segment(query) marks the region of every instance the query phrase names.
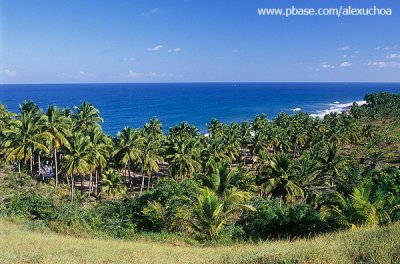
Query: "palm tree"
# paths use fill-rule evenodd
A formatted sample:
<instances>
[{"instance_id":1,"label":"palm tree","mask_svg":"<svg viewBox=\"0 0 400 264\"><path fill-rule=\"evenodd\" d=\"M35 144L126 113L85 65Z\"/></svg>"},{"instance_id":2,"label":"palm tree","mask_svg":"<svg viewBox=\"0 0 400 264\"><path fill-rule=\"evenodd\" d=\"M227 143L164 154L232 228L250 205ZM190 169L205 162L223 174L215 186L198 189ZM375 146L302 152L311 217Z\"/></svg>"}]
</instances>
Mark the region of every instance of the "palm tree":
<instances>
[{"instance_id":1,"label":"palm tree","mask_svg":"<svg viewBox=\"0 0 400 264\"><path fill-rule=\"evenodd\" d=\"M101 118L99 110L97 109L91 104L87 102L83 102L81 106L79 107L76 106L74 107L77 112L73 115L74 125L74 130L75 132L80 131L85 132L89 127L94 126L98 126L98 122L103 122L103 119Z\"/></svg>"},{"instance_id":2,"label":"palm tree","mask_svg":"<svg viewBox=\"0 0 400 264\"><path fill-rule=\"evenodd\" d=\"M340 193L336 192L330 196L328 204L321 207L321 213L324 218L331 218L340 224L353 228L364 225L373 226L390 221L390 216L389 211L386 207L385 209L386 197L381 191L373 195L371 185L355 188L353 193L347 198Z\"/></svg>"},{"instance_id":3,"label":"palm tree","mask_svg":"<svg viewBox=\"0 0 400 264\"><path fill-rule=\"evenodd\" d=\"M150 121L150 123L146 123L144 127L145 132L150 136L151 140L155 140L159 139L162 134L163 134L162 129L162 123L155 117L153 117Z\"/></svg>"},{"instance_id":4,"label":"palm tree","mask_svg":"<svg viewBox=\"0 0 400 264\"><path fill-rule=\"evenodd\" d=\"M207 168L216 169L217 163L222 162L227 162L231 159L230 158L227 154L227 149L225 145L221 140L214 138L206 142L208 143L204 149L202 151L202 158L205 162L206 169Z\"/></svg>"},{"instance_id":5,"label":"palm tree","mask_svg":"<svg viewBox=\"0 0 400 264\"><path fill-rule=\"evenodd\" d=\"M321 173L320 169L318 165L318 162L313 159L309 154L303 154L295 163L294 167L297 174L296 181L298 185L304 192L304 199L310 204L316 206L317 198L323 194L332 190L326 184L325 179Z\"/></svg>"},{"instance_id":6,"label":"palm tree","mask_svg":"<svg viewBox=\"0 0 400 264\"><path fill-rule=\"evenodd\" d=\"M8 111L4 104L0 103L0 131L1 131L5 130L8 124L12 119L14 115L13 113Z\"/></svg>"},{"instance_id":7,"label":"palm tree","mask_svg":"<svg viewBox=\"0 0 400 264\"><path fill-rule=\"evenodd\" d=\"M250 191L254 189L255 175L251 172L247 171L244 167L240 167L229 169L229 164L226 162L217 162L215 169L210 171L206 174L200 174L196 176L201 180L203 185L209 188L219 195L219 196L223 196L226 192L233 188L242 191Z\"/></svg>"},{"instance_id":8,"label":"palm tree","mask_svg":"<svg viewBox=\"0 0 400 264\"><path fill-rule=\"evenodd\" d=\"M266 170L261 176L262 178L262 182L266 184L265 191L267 195L275 197L285 197L287 201L291 201L297 198L303 198L304 194L303 190L299 186L296 181L296 177L294 174L290 160L290 158L285 154L278 154L272 157Z\"/></svg>"},{"instance_id":9,"label":"palm tree","mask_svg":"<svg viewBox=\"0 0 400 264\"><path fill-rule=\"evenodd\" d=\"M142 193L144 187L144 183L145 173L147 174L148 178L147 186L147 190L149 190L151 181L152 173L153 171L158 172L159 168L159 164L163 162L163 157L158 154L163 151L161 139L153 140L153 134L148 134L144 136L144 143L141 149L140 162L142 170L142 174L143 174L141 187L140 194Z\"/></svg>"},{"instance_id":10,"label":"palm tree","mask_svg":"<svg viewBox=\"0 0 400 264\"><path fill-rule=\"evenodd\" d=\"M75 175L79 175L83 178L86 174L91 172L91 166L90 162L91 158L91 147L90 140L89 136L85 136L81 133L74 133L69 140L69 145L65 146L63 150L64 158L61 163L61 167L66 175L71 177L71 197L73 200L74 194L74 190L75 184L74 179Z\"/></svg>"},{"instance_id":11,"label":"palm tree","mask_svg":"<svg viewBox=\"0 0 400 264\"><path fill-rule=\"evenodd\" d=\"M110 169L103 174L101 182L101 193L105 193L107 194L109 198L114 198L116 195L121 194L125 194L126 192L126 186L123 181L120 174L117 171Z\"/></svg>"},{"instance_id":12,"label":"palm tree","mask_svg":"<svg viewBox=\"0 0 400 264\"><path fill-rule=\"evenodd\" d=\"M262 115L259 115L255 117L252 123L252 127L255 133L257 133L261 130L265 129L266 128L268 124L268 120L267 115L263 113Z\"/></svg>"},{"instance_id":13,"label":"palm tree","mask_svg":"<svg viewBox=\"0 0 400 264\"><path fill-rule=\"evenodd\" d=\"M172 142L181 142L197 138L201 135L199 131L195 126L191 126L188 122L184 122L179 125L170 128L168 136L168 140Z\"/></svg>"},{"instance_id":14,"label":"palm tree","mask_svg":"<svg viewBox=\"0 0 400 264\"><path fill-rule=\"evenodd\" d=\"M181 179L181 181L190 176L197 171L200 171L201 165L198 160L200 155L198 144L198 140L192 138L185 141L172 141L168 152L169 153L166 157L169 162L169 169L172 175L176 176Z\"/></svg>"},{"instance_id":15,"label":"palm tree","mask_svg":"<svg viewBox=\"0 0 400 264\"><path fill-rule=\"evenodd\" d=\"M234 189L227 192L224 197L220 197L208 188L203 188L197 198L197 202L192 207L192 214L188 220L188 222L193 229L201 234L205 233L208 239L213 240L217 238L224 226L228 224L233 219L237 218L240 212L247 210L255 210L253 207L245 203L250 197L250 193L238 191Z\"/></svg>"},{"instance_id":16,"label":"palm tree","mask_svg":"<svg viewBox=\"0 0 400 264\"><path fill-rule=\"evenodd\" d=\"M107 159L109 159L111 155L112 151L111 139L104 134L101 130L102 129L95 126L93 126L89 129L88 134L90 139L91 163L94 167L95 175L95 193L97 196L98 182L98 175L102 176L103 169L107 166ZM92 179L92 173L90 173L89 190L88 194L90 194L93 188Z\"/></svg>"},{"instance_id":17,"label":"palm tree","mask_svg":"<svg viewBox=\"0 0 400 264\"><path fill-rule=\"evenodd\" d=\"M140 160L141 151L143 147L144 141L141 130L135 130L129 127L125 127L122 132L119 132L117 136L118 143L117 144L116 150L114 154L117 160L121 162L123 166L128 169L128 175L130 179L130 171L132 162L135 161Z\"/></svg>"},{"instance_id":18,"label":"palm tree","mask_svg":"<svg viewBox=\"0 0 400 264\"><path fill-rule=\"evenodd\" d=\"M4 131L6 138L4 145L7 150L6 156L6 160L11 161L18 161L18 169L20 179L21 177L21 161L27 162L28 160L32 160L33 152L36 150L41 150L47 153L49 153L46 142L51 136L48 132L44 132L41 130L41 126L39 122L35 120L27 113L21 113L16 120L12 121L9 128ZM33 173L33 167L31 161L31 173Z\"/></svg>"},{"instance_id":19,"label":"palm tree","mask_svg":"<svg viewBox=\"0 0 400 264\"><path fill-rule=\"evenodd\" d=\"M68 144L67 136L68 138L71 134L70 128L71 120L62 114L62 112L54 105L48 107L46 114L47 119L44 125L45 129L51 136L51 147L53 151L53 155L55 168L55 186L57 189L58 183L58 164L57 149L64 145Z\"/></svg>"},{"instance_id":20,"label":"palm tree","mask_svg":"<svg viewBox=\"0 0 400 264\"><path fill-rule=\"evenodd\" d=\"M5 148L4 144L6 139L5 133L4 133L9 125L10 127L10 122L13 120L14 116L14 114L6 109L5 105L4 105L0 103L0 146L1 148L0 153L0 157L5 157L2 155L5 155Z\"/></svg>"},{"instance_id":21,"label":"palm tree","mask_svg":"<svg viewBox=\"0 0 400 264\"><path fill-rule=\"evenodd\" d=\"M341 171L344 169L344 161L340 154L340 152L337 144L333 142L329 142L327 146L325 152L319 155L319 161L321 165L321 172L327 179L332 187L338 185L344 181L344 176Z\"/></svg>"}]
</instances>

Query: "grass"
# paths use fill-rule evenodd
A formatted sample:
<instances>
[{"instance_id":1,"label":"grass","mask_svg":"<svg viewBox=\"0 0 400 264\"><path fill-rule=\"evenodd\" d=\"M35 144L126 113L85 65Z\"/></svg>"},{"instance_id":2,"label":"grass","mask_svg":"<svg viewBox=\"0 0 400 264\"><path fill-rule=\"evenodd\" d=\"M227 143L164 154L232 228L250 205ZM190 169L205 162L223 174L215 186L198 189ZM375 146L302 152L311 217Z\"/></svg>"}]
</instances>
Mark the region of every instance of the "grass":
<instances>
[{"instance_id":1,"label":"grass","mask_svg":"<svg viewBox=\"0 0 400 264\"><path fill-rule=\"evenodd\" d=\"M331 234L327 234L311 239L305 239L293 241L274 241L251 244L242 244L231 246L220 246L210 247L192 246L181 243L159 242L144 240L129 241L83 238L59 235L52 232L47 229L24 224L18 224L0 219L0 263L172 263L176 264L181 263L400 263L400 222L389 226L375 229L361 229L354 231L344 231Z\"/></svg>"}]
</instances>

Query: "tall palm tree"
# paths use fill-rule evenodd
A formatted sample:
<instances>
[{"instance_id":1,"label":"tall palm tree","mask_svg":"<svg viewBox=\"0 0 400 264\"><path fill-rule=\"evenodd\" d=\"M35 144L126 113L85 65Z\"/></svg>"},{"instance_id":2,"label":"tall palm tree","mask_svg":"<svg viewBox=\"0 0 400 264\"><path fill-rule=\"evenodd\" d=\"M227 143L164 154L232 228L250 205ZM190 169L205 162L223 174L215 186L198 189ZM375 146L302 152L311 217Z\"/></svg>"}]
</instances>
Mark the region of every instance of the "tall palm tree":
<instances>
[{"instance_id":1,"label":"tall palm tree","mask_svg":"<svg viewBox=\"0 0 400 264\"><path fill-rule=\"evenodd\" d=\"M264 182L266 183L265 192L271 196L276 197L284 197L288 201L292 201L293 199L302 198L305 194L296 181L296 177L293 171L292 166L290 159L288 155L279 153L273 157L270 161L269 165L264 175Z\"/></svg>"},{"instance_id":2,"label":"tall palm tree","mask_svg":"<svg viewBox=\"0 0 400 264\"><path fill-rule=\"evenodd\" d=\"M32 159L33 153L36 150L41 150L49 154L49 151L46 142L51 136L48 132L43 132L40 123L32 118L28 113L21 113L16 120L12 121L9 128L4 131L6 138L4 145L7 150L6 156L6 160L11 161L18 161L18 167L19 177L21 178L21 163L22 161L26 162ZM31 163L31 173L33 173L32 162Z\"/></svg>"},{"instance_id":3,"label":"tall palm tree","mask_svg":"<svg viewBox=\"0 0 400 264\"><path fill-rule=\"evenodd\" d=\"M227 154L227 149L223 141L219 140L220 139L213 138L206 143L208 143L202 151L202 158L205 162L206 168L216 169L217 164L220 162L227 162L231 159L230 158Z\"/></svg>"},{"instance_id":4,"label":"tall palm tree","mask_svg":"<svg viewBox=\"0 0 400 264\"><path fill-rule=\"evenodd\" d=\"M162 129L162 124L156 117L152 117L154 118L151 118L150 122L145 124L144 129L151 139L151 140L155 140L159 139L162 134L163 134Z\"/></svg>"},{"instance_id":5,"label":"tall palm tree","mask_svg":"<svg viewBox=\"0 0 400 264\"><path fill-rule=\"evenodd\" d=\"M91 173L91 166L90 162L91 158L91 147L90 140L89 136L86 136L81 133L74 133L70 139L68 145L64 146L63 150L64 158L61 163L61 167L66 175L71 177L71 198L73 199L74 195L74 191L75 183L74 179L77 174L83 178L86 174Z\"/></svg>"},{"instance_id":6,"label":"tall palm tree","mask_svg":"<svg viewBox=\"0 0 400 264\"><path fill-rule=\"evenodd\" d=\"M64 116L60 110L54 105L48 107L46 114L46 121L44 125L45 129L51 136L51 146L53 153L54 162L55 170L55 186L57 189L58 183L58 162L57 151L61 146L69 144L67 139L71 134L70 127L71 129L71 119Z\"/></svg>"},{"instance_id":7,"label":"tall palm tree","mask_svg":"<svg viewBox=\"0 0 400 264\"><path fill-rule=\"evenodd\" d=\"M123 166L128 169L128 175L130 179L130 171L132 162L135 161L140 160L141 150L143 147L144 141L141 130L135 130L129 127L125 127L122 132L119 132L117 136L118 143L117 144L117 148L114 154L117 159L121 162Z\"/></svg>"},{"instance_id":8,"label":"tall palm tree","mask_svg":"<svg viewBox=\"0 0 400 264\"><path fill-rule=\"evenodd\" d=\"M264 114L258 115L256 116L253 121L252 124L253 129L255 133L257 133L261 130L265 129L266 128L268 124L268 120L267 115L263 113Z\"/></svg>"},{"instance_id":9,"label":"tall palm tree","mask_svg":"<svg viewBox=\"0 0 400 264\"><path fill-rule=\"evenodd\" d=\"M344 181L344 176L341 171L345 168L345 164L343 158L340 153L338 145L334 142L331 142L326 145L325 153L321 153L318 158L321 165L321 172L326 178L332 187L336 186Z\"/></svg>"},{"instance_id":10,"label":"tall palm tree","mask_svg":"<svg viewBox=\"0 0 400 264\"><path fill-rule=\"evenodd\" d=\"M162 142L160 139L156 140L153 140L153 134L149 134L144 136L144 143L141 149L140 162L142 170L142 182L141 186L140 193L141 194L144 188L144 184L145 172L148 177L147 188L149 191L152 176L152 172L159 172L159 164L163 162L163 157L158 153L162 153L163 149L162 146Z\"/></svg>"},{"instance_id":11,"label":"tall palm tree","mask_svg":"<svg viewBox=\"0 0 400 264\"><path fill-rule=\"evenodd\" d=\"M95 126L93 126L88 130L88 135L90 139L91 163L94 167L93 169L95 173L95 193L97 196L98 182L98 176L102 176L103 169L107 166L107 161L110 157L112 153L111 139L104 134L101 130L102 129ZM92 180L93 173L90 173L89 189L88 194L90 195L92 191L93 187Z\"/></svg>"},{"instance_id":12,"label":"tall palm tree","mask_svg":"<svg viewBox=\"0 0 400 264\"><path fill-rule=\"evenodd\" d=\"M181 181L190 176L197 171L200 171L201 165L198 160L199 160L200 153L198 145L198 140L194 139L187 139L189 140L177 142L179 141L172 142L168 152L169 153L166 157L169 162L169 169L172 175L176 176L181 179Z\"/></svg>"},{"instance_id":13,"label":"tall palm tree","mask_svg":"<svg viewBox=\"0 0 400 264\"><path fill-rule=\"evenodd\" d=\"M99 110L96 108L91 104L87 102L83 102L81 106L79 107L75 106L76 113L73 115L74 125L74 130L75 132L80 131L85 132L89 127L94 126L98 126L98 122L103 122L103 119L101 118Z\"/></svg>"},{"instance_id":14,"label":"tall palm tree","mask_svg":"<svg viewBox=\"0 0 400 264\"><path fill-rule=\"evenodd\" d=\"M240 167L229 169L229 164L225 162L218 162L215 169L210 171L205 174L200 174L196 176L201 180L203 185L211 189L220 196L222 196L226 193L233 188L242 191L251 191L254 187L255 177L253 173L248 171L244 168Z\"/></svg>"}]
</instances>

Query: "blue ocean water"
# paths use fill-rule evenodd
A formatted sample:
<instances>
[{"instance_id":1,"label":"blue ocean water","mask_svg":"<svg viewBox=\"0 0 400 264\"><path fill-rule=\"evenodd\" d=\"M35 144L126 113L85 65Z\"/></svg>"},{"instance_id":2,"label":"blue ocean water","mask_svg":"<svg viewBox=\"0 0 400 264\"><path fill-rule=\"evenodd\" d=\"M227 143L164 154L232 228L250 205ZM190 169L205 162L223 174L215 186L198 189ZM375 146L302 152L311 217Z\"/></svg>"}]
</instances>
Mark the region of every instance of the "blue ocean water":
<instances>
[{"instance_id":1,"label":"blue ocean water","mask_svg":"<svg viewBox=\"0 0 400 264\"><path fill-rule=\"evenodd\" d=\"M104 120L103 128L106 133L114 135L126 126L136 127L142 127L151 117L156 116L161 120L165 131L170 127L185 121L197 126L202 132L206 132L206 125L212 118L216 118L222 122L229 123L235 121L251 120L255 115L266 113L271 119L283 111L294 115L293 109L299 108L303 111L313 114L321 113L321 111L334 107L334 102L347 103L363 100L365 94L381 91L400 93L400 83L238 83L164 83L162 84L36 84L0 85L0 102L4 103L10 111L18 111L18 105L25 100L34 100L44 111L50 104L56 104L61 107L72 107L86 101L90 102L99 109Z\"/></svg>"}]
</instances>

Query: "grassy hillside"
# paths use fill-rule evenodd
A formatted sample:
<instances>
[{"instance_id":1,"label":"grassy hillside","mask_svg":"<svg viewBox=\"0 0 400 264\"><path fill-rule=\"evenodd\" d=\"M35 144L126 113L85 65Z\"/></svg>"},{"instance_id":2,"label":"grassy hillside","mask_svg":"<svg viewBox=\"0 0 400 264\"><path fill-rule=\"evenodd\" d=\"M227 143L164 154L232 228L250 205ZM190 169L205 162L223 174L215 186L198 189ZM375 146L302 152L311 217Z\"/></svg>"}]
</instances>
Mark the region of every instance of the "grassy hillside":
<instances>
[{"instance_id":1,"label":"grassy hillside","mask_svg":"<svg viewBox=\"0 0 400 264\"><path fill-rule=\"evenodd\" d=\"M400 223L376 229L361 229L354 231L348 231L325 235L309 240L265 242L261 244L211 247L197 247L180 244L153 242L143 240L133 241L86 239L58 235L46 230L29 231L26 225L20 225L0 220L0 257L1 263L323 263L400 263Z\"/></svg>"}]
</instances>

